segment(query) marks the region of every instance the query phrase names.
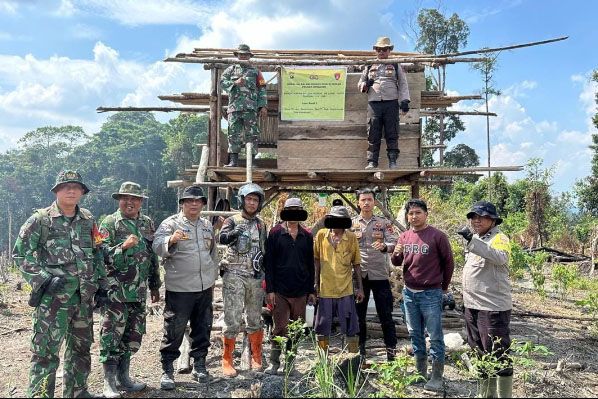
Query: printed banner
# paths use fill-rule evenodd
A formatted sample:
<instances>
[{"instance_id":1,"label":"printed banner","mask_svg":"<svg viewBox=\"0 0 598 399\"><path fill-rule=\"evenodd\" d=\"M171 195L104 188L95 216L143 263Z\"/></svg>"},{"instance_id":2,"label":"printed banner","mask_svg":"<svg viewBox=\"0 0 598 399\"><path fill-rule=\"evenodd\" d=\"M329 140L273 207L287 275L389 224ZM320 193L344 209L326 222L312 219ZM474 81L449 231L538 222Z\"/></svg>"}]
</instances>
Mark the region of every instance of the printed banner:
<instances>
[{"instance_id":1,"label":"printed banner","mask_svg":"<svg viewBox=\"0 0 598 399\"><path fill-rule=\"evenodd\" d=\"M287 68L283 67L281 71L281 120L324 121L344 121L346 78L347 72L345 67L295 67Z\"/></svg>"}]
</instances>

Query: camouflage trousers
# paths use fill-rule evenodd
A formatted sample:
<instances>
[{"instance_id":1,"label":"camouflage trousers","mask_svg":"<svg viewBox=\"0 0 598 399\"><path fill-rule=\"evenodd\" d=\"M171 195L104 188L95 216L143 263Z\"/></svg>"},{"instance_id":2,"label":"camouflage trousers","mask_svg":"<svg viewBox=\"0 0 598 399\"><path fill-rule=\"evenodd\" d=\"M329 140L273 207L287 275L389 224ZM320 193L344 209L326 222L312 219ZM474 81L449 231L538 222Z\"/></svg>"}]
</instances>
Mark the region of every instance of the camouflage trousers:
<instances>
[{"instance_id":1,"label":"camouflage trousers","mask_svg":"<svg viewBox=\"0 0 598 399\"><path fill-rule=\"evenodd\" d=\"M59 365L59 352L64 338L66 342L64 358L63 391L63 397L74 397L87 390L87 381L91 367L90 347L93 341L93 317L91 301L87 303L81 303L80 296L77 291L67 302L63 303L58 299L49 295L44 295L42 302L33 312L33 335L31 343L31 349L32 355L28 389L27 393L28 397L54 397L56 371Z\"/></svg>"},{"instance_id":2,"label":"camouflage trousers","mask_svg":"<svg viewBox=\"0 0 598 399\"><path fill-rule=\"evenodd\" d=\"M226 272L223 276L224 327L223 333L226 338L234 338L239 334L244 310L246 315L246 332L252 333L262 329L262 321L261 312L264 296L261 280L243 276L230 272Z\"/></svg>"},{"instance_id":3,"label":"camouflage trousers","mask_svg":"<svg viewBox=\"0 0 598 399\"><path fill-rule=\"evenodd\" d=\"M228 114L228 153L238 153L245 149L244 147L247 142L253 142L253 154L257 154L258 150L258 141L260 132L258 124L257 113L254 109L250 111L238 111Z\"/></svg>"},{"instance_id":4,"label":"camouflage trousers","mask_svg":"<svg viewBox=\"0 0 598 399\"><path fill-rule=\"evenodd\" d=\"M138 351L141 345L142 337L146 331L146 308L145 303L137 302L119 302L113 301L103 309L103 315L100 336L100 355L99 362L104 363L110 361L114 361L118 362L121 359L129 359L132 355Z\"/></svg>"}]
</instances>

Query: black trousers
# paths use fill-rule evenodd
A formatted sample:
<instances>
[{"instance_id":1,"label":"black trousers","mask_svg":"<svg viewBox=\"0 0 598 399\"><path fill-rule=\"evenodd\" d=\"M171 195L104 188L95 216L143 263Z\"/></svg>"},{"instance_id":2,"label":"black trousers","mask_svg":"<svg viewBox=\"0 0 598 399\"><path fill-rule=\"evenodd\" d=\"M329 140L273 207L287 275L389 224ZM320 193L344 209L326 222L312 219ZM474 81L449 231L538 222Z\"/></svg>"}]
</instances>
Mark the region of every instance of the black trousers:
<instances>
[{"instance_id":1,"label":"black trousers","mask_svg":"<svg viewBox=\"0 0 598 399\"><path fill-rule=\"evenodd\" d=\"M164 334L160 348L161 360L163 364L172 362L178 358L180 354L179 348L183 340L186 326L188 321L190 321L190 331L191 345L190 356L195 359L206 357L210 343L210 333L212 328L213 310L212 302L213 296L212 288L199 292L180 292L166 291L165 299L164 320Z\"/></svg>"},{"instance_id":2,"label":"black trousers","mask_svg":"<svg viewBox=\"0 0 598 399\"><path fill-rule=\"evenodd\" d=\"M379 318L384 338L385 346L389 348L395 348L397 344L396 329L392 316L393 304L393 299L389 280L371 280L366 276L362 281L364 293L364 300L356 305L359 322L359 344L365 344L367 336L366 321L367 307L370 296L370 292L373 292L376 310Z\"/></svg>"},{"instance_id":3,"label":"black trousers","mask_svg":"<svg viewBox=\"0 0 598 399\"><path fill-rule=\"evenodd\" d=\"M465 308L465 316L468 344L480 354L486 354L494 352L497 359L501 361L503 365L496 373L500 376L509 376L513 374L512 362L508 355L508 351L511 344L510 333L510 326L511 310L503 311L489 311Z\"/></svg>"},{"instance_id":4,"label":"black trousers","mask_svg":"<svg viewBox=\"0 0 598 399\"><path fill-rule=\"evenodd\" d=\"M368 102L367 114L368 122L367 126L368 142L367 161L377 162L379 155L382 136L384 131L384 136L386 140L387 152L398 151L398 123L399 107L398 100L386 100L384 101L376 101Z\"/></svg>"}]
</instances>

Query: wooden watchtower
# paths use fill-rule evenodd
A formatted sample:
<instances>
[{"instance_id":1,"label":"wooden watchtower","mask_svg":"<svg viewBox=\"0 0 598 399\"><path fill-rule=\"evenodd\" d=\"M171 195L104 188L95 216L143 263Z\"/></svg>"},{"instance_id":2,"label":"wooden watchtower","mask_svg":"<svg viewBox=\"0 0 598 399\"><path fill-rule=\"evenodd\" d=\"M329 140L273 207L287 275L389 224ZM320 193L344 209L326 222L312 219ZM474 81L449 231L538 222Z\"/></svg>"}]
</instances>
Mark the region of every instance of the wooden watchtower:
<instances>
[{"instance_id":1,"label":"wooden watchtower","mask_svg":"<svg viewBox=\"0 0 598 399\"><path fill-rule=\"evenodd\" d=\"M372 51L318 50L251 50L254 55L249 61L239 61L233 54L234 49L198 48L191 53L180 54L164 61L202 64L205 69L211 71L211 88L209 93L186 93L158 96L163 100L179 103L178 107L116 108L99 108L99 112L116 110L209 112L208 142L202 153L200 163L186 170L179 180L168 183L172 187L199 183L210 188L208 210L213 211L219 198L231 196L233 188L250 181L260 184L265 189L268 202L284 191L336 192L340 195L365 186L378 186L384 194L387 189L401 186L410 188L412 196L417 197L422 184L442 184L441 179L430 180L432 176L470 175L488 171L520 171L522 166L505 166L462 168L432 167L425 168L421 166L422 151L430 148L443 150L446 146L443 142L423 147L421 140L422 118L431 115L455 113L445 109L461 100L481 99L480 95L450 97L436 91L426 91L425 66L437 67L460 62L479 62L485 58L465 58L457 56L431 56L423 54L394 52L384 61L376 60ZM268 78L273 74L267 87L268 105L268 117L260 122L261 132L258 151L274 156L256 158L255 164L247 168L243 159L238 168L224 168L223 164L227 162L227 141L222 129L223 117L228 101L219 84L222 73L228 66L244 62L257 66ZM358 91L357 84L360 74L367 65L379 63L400 63L406 73L411 99L409 114L400 118L398 169L389 169L384 139L381 148L378 169L365 170L367 142L366 130L367 95ZM283 121L280 117L280 71L282 66L345 66L347 70L344 120L335 122L309 121ZM473 111L459 113L470 115L496 115L491 113ZM390 217L389 212L382 206L381 210Z\"/></svg>"}]
</instances>

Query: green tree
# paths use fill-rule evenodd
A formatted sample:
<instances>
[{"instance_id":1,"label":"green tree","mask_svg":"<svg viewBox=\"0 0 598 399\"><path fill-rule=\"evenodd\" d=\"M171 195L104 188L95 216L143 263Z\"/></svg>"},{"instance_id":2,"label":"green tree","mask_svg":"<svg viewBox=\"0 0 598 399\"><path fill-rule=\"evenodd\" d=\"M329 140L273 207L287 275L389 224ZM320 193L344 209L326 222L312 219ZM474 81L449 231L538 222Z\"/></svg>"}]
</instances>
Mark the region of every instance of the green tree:
<instances>
[{"instance_id":1,"label":"green tree","mask_svg":"<svg viewBox=\"0 0 598 399\"><path fill-rule=\"evenodd\" d=\"M455 13L448 17L436 9L421 9L417 16L417 27L415 27L416 39L416 50L428 54L437 55L458 52L460 48L466 46L469 33L469 26ZM458 116L453 115L447 116L440 115L427 118L424 129L422 145L443 145L452 139L460 131L464 130L464 125ZM427 79L426 90L436 90L444 93L446 86L446 65L434 66L434 71ZM437 150L433 148L425 151L422 160L422 165L431 167L434 163L433 154ZM444 163L444 149L440 146L440 164Z\"/></svg>"},{"instance_id":2,"label":"green tree","mask_svg":"<svg viewBox=\"0 0 598 399\"><path fill-rule=\"evenodd\" d=\"M464 144L458 144L450 150L445 154L444 162L445 166L458 167L462 168L465 167L471 167L478 166L480 162L479 157L476 153L474 149Z\"/></svg>"},{"instance_id":3,"label":"green tree","mask_svg":"<svg viewBox=\"0 0 598 399\"><path fill-rule=\"evenodd\" d=\"M497 96L501 94L500 90L496 89L493 85L493 78L497 68L498 63L497 59L499 53L490 53L483 61L473 64L472 68L479 71L482 75L484 86L482 90L483 95L484 93L486 113L489 113L489 106L488 99L489 95L495 95ZM490 116L486 114L487 162L488 169L491 165L491 154L490 150L491 146L490 137ZM489 190L489 199L492 199L492 188L490 185ZM488 170L488 178L492 175Z\"/></svg>"},{"instance_id":4,"label":"green tree","mask_svg":"<svg viewBox=\"0 0 598 399\"><path fill-rule=\"evenodd\" d=\"M552 183L552 177L554 173L554 168L542 169L542 160L538 158L533 158L528 161L526 168L527 174L526 178L529 188L526 195L526 213L529 222L526 233L530 240L530 247L543 246L548 239L548 233L546 221L546 216L551 200L549 188Z\"/></svg>"},{"instance_id":5,"label":"green tree","mask_svg":"<svg viewBox=\"0 0 598 399\"><path fill-rule=\"evenodd\" d=\"M584 181L577 181L575 190L578 197L579 208L597 218L598 214L598 134L594 133L592 136L592 144L589 146L593 152L592 163L592 174ZM594 70L592 75L591 80L598 83L598 70ZM598 128L598 110L592 120L594 126ZM598 91L595 95L595 101L598 105Z\"/></svg>"}]
</instances>

